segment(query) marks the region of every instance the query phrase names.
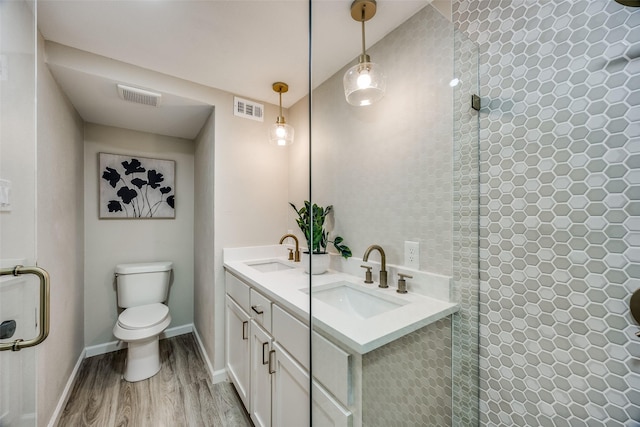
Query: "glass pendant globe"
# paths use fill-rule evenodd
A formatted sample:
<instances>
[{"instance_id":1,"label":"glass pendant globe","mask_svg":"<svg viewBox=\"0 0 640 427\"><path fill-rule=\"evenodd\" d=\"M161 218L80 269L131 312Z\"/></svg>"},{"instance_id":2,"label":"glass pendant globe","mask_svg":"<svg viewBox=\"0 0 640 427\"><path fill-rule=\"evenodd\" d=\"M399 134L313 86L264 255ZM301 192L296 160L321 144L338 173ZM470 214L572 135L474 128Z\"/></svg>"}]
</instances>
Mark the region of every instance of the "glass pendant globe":
<instances>
[{"instance_id":1,"label":"glass pendant globe","mask_svg":"<svg viewBox=\"0 0 640 427\"><path fill-rule=\"evenodd\" d=\"M386 77L382 68L379 64L368 62L362 62L350 68L345 74L343 78L344 91L347 102L351 105L358 106L363 106L370 105L380 100L384 95L386 88Z\"/></svg>"},{"instance_id":2,"label":"glass pendant globe","mask_svg":"<svg viewBox=\"0 0 640 427\"><path fill-rule=\"evenodd\" d=\"M286 123L276 123L270 126L269 137L270 142L276 145L281 146L285 146L293 144L294 140L294 128Z\"/></svg>"}]
</instances>

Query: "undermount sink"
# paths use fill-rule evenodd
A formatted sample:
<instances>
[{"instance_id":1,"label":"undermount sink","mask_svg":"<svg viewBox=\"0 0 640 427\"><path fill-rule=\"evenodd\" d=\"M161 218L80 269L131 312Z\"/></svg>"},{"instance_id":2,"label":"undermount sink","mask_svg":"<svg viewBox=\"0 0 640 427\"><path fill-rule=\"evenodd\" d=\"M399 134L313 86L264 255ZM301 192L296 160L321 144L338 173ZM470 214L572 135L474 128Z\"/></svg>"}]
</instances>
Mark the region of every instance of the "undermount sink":
<instances>
[{"instance_id":1,"label":"undermount sink","mask_svg":"<svg viewBox=\"0 0 640 427\"><path fill-rule=\"evenodd\" d=\"M384 295L376 294L375 290L363 289L361 286L348 282L341 281L313 288L312 293L313 298L359 319L366 319L395 309L407 304L409 302L399 299ZM305 289L300 290L308 294L309 290Z\"/></svg>"},{"instance_id":2,"label":"undermount sink","mask_svg":"<svg viewBox=\"0 0 640 427\"><path fill-rule=\"evenodd\" d=\"M264 261L260 262L255 262L247 263L247 265L259 271L264 273L280 271L292 269L293 267L278 261Z\"/></svg>"}]
</instances>

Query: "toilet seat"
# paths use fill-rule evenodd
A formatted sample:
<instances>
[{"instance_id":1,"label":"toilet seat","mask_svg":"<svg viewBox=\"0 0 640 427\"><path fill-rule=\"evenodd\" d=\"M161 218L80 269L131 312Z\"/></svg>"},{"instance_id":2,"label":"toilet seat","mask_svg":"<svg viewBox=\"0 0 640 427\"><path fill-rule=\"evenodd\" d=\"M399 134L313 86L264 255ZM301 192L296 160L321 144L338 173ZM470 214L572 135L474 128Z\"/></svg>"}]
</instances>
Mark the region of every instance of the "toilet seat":
<instances>
[{"instance_id":1,"label":"toilet seat","mask_svg":"<svg viewBox=\"0 0 640 427\"><path fill-rule=\"evenodd\" d=\"M166 305L159 303L155 303L146 305L128 308L122 312L118 318L118 325L124 329L131 330L149 328L163 322L169 314L169 309Z\"/></svg>"},{"instance_id":2,"label":"toilet seat","mask_svg":"<svg viewBox=\"0 0 640 427\"><path fill-rule=\"evenodd\" d=\"M113 334L118 340L130 343L136 341L141 341L155 338L167 328L171 322L171 318L168 307L163 304L156 303L146 306L134 307L127 309L121 313L113 329ZM149 317L145 317L148 313Z\"/></svg>"}]
</instances>

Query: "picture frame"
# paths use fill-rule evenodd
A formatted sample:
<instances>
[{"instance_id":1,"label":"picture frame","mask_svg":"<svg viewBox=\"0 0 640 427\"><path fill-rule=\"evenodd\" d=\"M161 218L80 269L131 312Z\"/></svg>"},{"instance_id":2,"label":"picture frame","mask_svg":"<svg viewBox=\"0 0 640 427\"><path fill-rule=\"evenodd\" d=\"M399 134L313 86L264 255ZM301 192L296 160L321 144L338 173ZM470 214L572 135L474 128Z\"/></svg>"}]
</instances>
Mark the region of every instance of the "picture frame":
<instances>
[{"instance_id":1,"label":"picture frame","mask_svg":"<svg viewBox=\"0 0 640 427\"><path fill-rule=\"evenodd\" d=\"M175 219L175 161L170 160L150 158L141 156L104 153L99 153L99 219Z\"/></svg>"}]
</instances>

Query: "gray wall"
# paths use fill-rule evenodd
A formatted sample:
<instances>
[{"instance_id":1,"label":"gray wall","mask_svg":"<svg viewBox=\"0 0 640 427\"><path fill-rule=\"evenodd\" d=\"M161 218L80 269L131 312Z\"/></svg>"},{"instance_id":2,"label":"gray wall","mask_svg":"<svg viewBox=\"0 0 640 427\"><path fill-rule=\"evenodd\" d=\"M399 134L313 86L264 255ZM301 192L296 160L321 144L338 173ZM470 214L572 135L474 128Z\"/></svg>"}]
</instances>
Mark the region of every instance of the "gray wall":
<instances>
[{"instance_id":1,"label":"gray wall","mask_svg":"<svg viewBox=\"0 0 640 427\"><path fill-rule=\"evenodd\" d=\"M452 24L433 8L428 6L367 50L373 61L384 65L387 76L386 96L378 103L364 108L349 106L344 99L342 77L350 63L314 90L312 109L312 182L314 202L323 206L334 205L333 235L341 235L356 257L361 257L368 246L377 242L384 248L389 264L404 264L404 240L420 242L420 270L447 275L452 275L451 249L452 241L452 91L448 84L453 73ZM308 169L299 167L290 171L290 201L301 207L303 200L308 199L308 187L299 184L308 182ZM292 147L292 156L299 163L305 149L308 163L308 137ZM302 120L301 111L307 111L307 98L294 105L292 119ZM290 227L304 240L297 226L292 221ZM314 28L318 33L329 32L331 28Z\"/></svg>"},{"instance_id":2,"label":"gray wall","mask_svg":"<svg viewBox=\"0 0 640 427\"><path fill-rule=\"evenodd\" d=\"M640 340L634 335L638 328L627 308L631 292L640 287L640 225L638 218L640 123L640 63L637 58L640 35L640 10L621 6L612 0L549 0L541 1L455 0L453 7L453 22L481 47L481 111L481 264L481 425L530 425L553 426L584 425L630 426L640 422Z\"/></svg>"},{"instance_id":3,"label":"gray wall","mask_svg":"<svg viewBox=\"0 0 640 427\"><path fill-rule=\"evenodd\" d=\"M51 318L50 335L38 349L38 381L37 385L38 425L46 425L54 411L68 379L84 347L84 314L83 309L84 287L84 262L83 169L83 122L69 101L57 85L44 62L44 40L40 35L38 47L38 76L37 207L37 254L38 264L49 272L51 280Z\"/></svg>"},{"instance_id":4,"label":"gray wall","mask_svg":"<svg viewBox=\"0 0 640 427\"><path fill-rule=\"evenodd\" d=\"M180 326L193 323L193 305L194 201L194 143L188 140L86 123L84 134L84 161L85 165L84 182L85 201L84 205L85 235L85 347L114 341L112 330L118 315L114 277L114 269L117 264L124 263L158 261L173 261L173 280L169 293L168 305L172 319L170 327ZM176 161L176 219L131 220L123 219L98 219L98 187L101 174L98 170L98 156L100 152L131 155Z\"/></svg>"},{"instance_id":5,"label":"gray wall","mask_svg":"<svg viewBox=\"0 0 640 427\"><path fill-rule=\"evenodd\" d=\"M363 426L400 426L404 427L439 426L452 426L452 419L451 318L447 317L402 337L384 346L363 355L362 364L363 380Z\"/></svg>"}]
</instances>

